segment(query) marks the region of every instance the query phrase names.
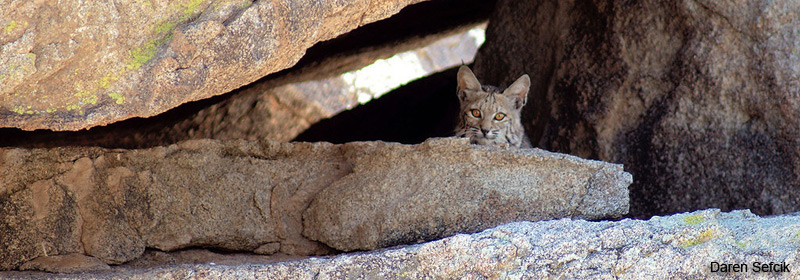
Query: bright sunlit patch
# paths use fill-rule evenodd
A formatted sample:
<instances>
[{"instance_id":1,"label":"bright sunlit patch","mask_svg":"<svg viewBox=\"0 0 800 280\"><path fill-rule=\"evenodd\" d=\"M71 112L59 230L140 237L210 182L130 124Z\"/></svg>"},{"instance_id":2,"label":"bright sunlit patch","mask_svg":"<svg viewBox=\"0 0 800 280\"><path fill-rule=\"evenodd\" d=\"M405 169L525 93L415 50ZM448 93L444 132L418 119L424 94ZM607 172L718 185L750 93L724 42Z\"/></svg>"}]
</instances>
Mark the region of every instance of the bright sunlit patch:
<instances>
[{"instance_id":1,"label":"bright sunlit patch","mask_svg":"<svg viewBox=\"0 0 800 280\"><path fill-rule=\"evenodd\" d=\"M324 118L333 116L344 110L351 109L360 104L364 104L414 80L463 64L467 64L472 62L479 47L485 40L484 34L485 24L465 32L444 38L422 48L397 54L386 59L378 60L367 67L327 79L309 81L287 85L274 89L288 104L295 100L304 100L309 108L313 108Z\"/></svg>"},{"instance_id":2,"label":"bright sunlit patch","mask_svg":"<svg viewBox=\"0 0 800 280\"><path fill-rule=\"evenodd\" d=\"M349 85L349 90L355 93L359 103L363 104L409 82L439 71L447 69L455 66L472 62L478 47L485 41L485 25L480 25L463 34L454 35L440 40L424 48L400 53L386 59L377 60L372 64L359 70L349 72L341 75L342 80Z\"/></svg>"},{"instance_id":3,"label":"bright sunlit patch","mask_svg":"<svg viewBox=\"0 0 800 280\"><path fill-rule=\"evenodd\" d=\"M350 86L350 90L357 94L358 103L363 104L393 89L410 81L426 75L426 71L422 68L420 60L414 51L410 51L397 54L387 59L377 60L372 64L359 70L346 73L340 76Z\"/></svg>"},{"instance_id":4,"label":"bright sunlit patch","mask_svg":"<svg viewBox=\"0 0 800 280\"><path fill-rule=\"evenodd\" d=\"M468 35L474 39L476 46L480 46L484 43L485 39L485 25L481 25L481 26L471 29L467 32Z\"/></svg>"}]
</instances>

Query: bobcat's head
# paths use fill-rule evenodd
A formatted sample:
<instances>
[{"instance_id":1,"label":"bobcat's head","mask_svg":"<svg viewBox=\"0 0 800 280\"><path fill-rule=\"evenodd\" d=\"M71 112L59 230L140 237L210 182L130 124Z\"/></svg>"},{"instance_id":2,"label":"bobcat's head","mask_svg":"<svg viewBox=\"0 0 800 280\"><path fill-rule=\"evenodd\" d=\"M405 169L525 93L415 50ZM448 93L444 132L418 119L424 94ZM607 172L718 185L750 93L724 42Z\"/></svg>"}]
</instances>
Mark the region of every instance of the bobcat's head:
<instances>
[{"instance_id":1,"label":"bobcat's head","mask_svg":"<svg viewBox=\"0 0 800 280\"><path fill-rule=\"evenodd\" d=\"M526 73L520 77L505 90L490 85L481 85L471 70L465 66L461 66L457 75L458 86L457 91L460 102L460 111L459 124L456 130L456 136L469 137L471 142L475 144L492 145L505 143L517 147L531 147L526 135L520 121L521 110L526 103L530 84L530 77Z\"/></svg>"}]
</instances>

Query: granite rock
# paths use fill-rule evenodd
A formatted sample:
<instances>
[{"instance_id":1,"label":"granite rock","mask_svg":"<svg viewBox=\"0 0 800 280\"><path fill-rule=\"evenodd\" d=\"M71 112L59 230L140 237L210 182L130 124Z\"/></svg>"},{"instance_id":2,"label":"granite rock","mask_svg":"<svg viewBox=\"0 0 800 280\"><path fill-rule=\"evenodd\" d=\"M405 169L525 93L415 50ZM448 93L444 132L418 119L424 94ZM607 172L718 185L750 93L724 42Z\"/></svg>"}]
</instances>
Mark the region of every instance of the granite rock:
<instances>
[{"instance_id":1,"label":"granite rock","mask_svg":"<svg viewBox=\"0 0 800 280\"><path fill-rule=\"evenodd\" d=\"M344 0L340 1L230 1L208 0L156 1L126 1L110 4L98 2L70 1L55 3L47 1L13 1L4 3L0 18L0 127L15 127L23 129L79 130L130 118L153 116L184 103L222 94L294 65L311 46L318 42L328 40L361 26L391 16L404 7L421 0L385 1Z\"/></svg>"},{"instance_id":2,"label":"granite rock","mask_svg":"<svg viewBox=\"0 0 800 280\"><path fill-rule=\"evenodd\" d=\"M326 143L281 143L269 141L245 141L193 140L165 147L131 150L90 147L64 147L48 149L0 148L0 252L0 270L15 269L38 257L59 255L84 254L110 264L126 263L142 255L146 248L168 251L198 247L265 254L316 255L334 252L325 244L303 235L304 227L332 227L309 230L305 233L354 230L323 223L303 223L303 212L309 219L317 213L348 210L325 205L341 198L341 192L353 191L376 199L372 205L361 199L363 217L386 217L387 221L415 220L423 222L404 226L401 239L371 245L384 246L443 237L465 231L477 231L507 221L569 217L602 218L623 216L627 210L627 187L631 179L621 166L535 150L517 150L470 145L466 139L444 138L429 140L419 145L378 142L359 142L337 145ZM443 206L462 216L445 217L432 212L421 211L402 213L383 209L392 201L404 206L403 197L444 210ZM442 196L413 196L412 190L455 195L456 186L475 189L443 205L431 200ZM463 217L464 213L480 214L476 222L464 227L454 221L447 224L434 223L435 219ZM561 178L571 185L568 192L552 187L526 188L527 184L538 186L549 177ZM443 175L442 170L464 175L463 179L449 176L452 186L432 177ZM390 201L379 197L392 194L376 187L391 187L401 191ZM502 184L491 183L481 170L502 179ZM394 180L380 174L396 169ZM364 219L362 226L383 221ZM317 201L312 211L307 211L313 199ZM458 201L469 201L473 204L453 205ZM528 190L541 197L524 196ZM454 207L480 207L462 210ZM457 163L467 159L475 163ZM401 175L397 171L414 172Z\"/></svg>"},{"instance_id":3,"label":"granite rock","mask_svg":"<svg viewBox=\"0 0 800 280\"><path fill-rule=\"evenodd\" d=\"M429 141L417 146L390 146L375 152L366 153L361 149L344 151L348 158L353 158L353 172L332 184L317 195L303 215L305 236L342 251L366 250L435 239L463 232L474 232L508 222L525 220L534 221L563 217L599 219L620 217L628 212L628 186L633 178L621 166L543 151L538 149L515 149L491 147L474 148L468 145L453 145L453 141Z\"/></svg>"},{"instance_id":4,"label":"granite rock","mask_svg":"<svg viewBox=\"0 0 800 280\"><path fill-rule=\"evenodd\" d=\"M77 279L83 277L141 279L168 279L194 277L212 277L218 279L266 278L275 279L374 279L400 278L423 279L660 279L792 279L800 277L798 266L798 234L800 230L800 216L759 217L746 210L738 210L727 213L714 209L651 218L650 220L592 221L564 219L534 222L515 222L472 234L461 234L431 242L389 249L344 254L332 257L319 257L274 263L243 262L238 264L197 263L144 268L115 267L112 271L69 275L17 272L0 272L0 276L28 279L59 278L64 279ZM735 272L711 272L714 263L747 264L747 271ZM788 270L767 272L761 271L764 264L773 269L789 268Z\"/></svg>"}]
</instances>

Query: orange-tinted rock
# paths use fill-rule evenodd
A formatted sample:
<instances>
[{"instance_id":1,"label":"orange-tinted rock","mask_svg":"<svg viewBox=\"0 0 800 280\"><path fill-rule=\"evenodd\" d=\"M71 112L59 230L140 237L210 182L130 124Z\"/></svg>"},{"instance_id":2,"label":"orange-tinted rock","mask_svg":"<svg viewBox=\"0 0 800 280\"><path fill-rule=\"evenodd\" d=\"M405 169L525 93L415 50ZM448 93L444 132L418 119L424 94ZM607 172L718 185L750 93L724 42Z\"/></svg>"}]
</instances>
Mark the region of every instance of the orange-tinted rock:
<instances>
[{"instance_id":1,"label":"orange-tinted rock","mask_svg":"<svg viewBox=\"0 0 800 280\"><path fill-rule=\"evenodd\" d=\"M309 47L320 41L328 40L365 24L388 17L407 5L421 0L371 2L362 0L317 2L309 1L288 1L270 2L185 0L181 1L124 1L113 4L73 1L55 3L46 1L18 1L3 7L3 20L0 24L0 60L0 127L14 127L25 129L79 130L134 117L153 116L184 103L225 93L295 64Z\"/></svg>"}]
</instances>

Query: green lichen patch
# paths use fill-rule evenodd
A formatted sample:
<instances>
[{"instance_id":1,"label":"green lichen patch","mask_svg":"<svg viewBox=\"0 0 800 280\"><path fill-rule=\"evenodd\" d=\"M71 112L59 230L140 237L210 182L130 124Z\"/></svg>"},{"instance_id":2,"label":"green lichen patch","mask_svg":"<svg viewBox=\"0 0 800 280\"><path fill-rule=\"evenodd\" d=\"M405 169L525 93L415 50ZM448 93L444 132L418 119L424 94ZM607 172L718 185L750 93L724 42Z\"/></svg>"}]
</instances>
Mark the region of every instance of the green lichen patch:
<instances>
[{"instance_id":1,"label":"green lichen patch","mask_svg":"<svg viewBox=\"0 0 800 280\"><path fill-rule=\"evenodd\" d=\"M714 238L715 238L715 232L713 228L710 228L706 230L695 236L682 238L678 240L678 244L680 247L685 249L691 247L704 243Z\"/></svg>"},{"instance_id":2,"label":"green lichen patch","mask_svg":"<svg viewBox=\"0 0 800 280\"><path fill-rule=\"evenodd\" d=\"M167 34L172 32L177 24L177 22L173 22L165 21L160 23L154 27L153 32L156 34Z\"/></svg>"},{"instance_id":3,"label":"green lichen patch","mask_svg":"<svg viewBox=\"0 0 800 280\"><path fill-rule=\"evenodd\" d=\"M39 114L42 112L32 109L32 105L25 106L21 105L17 105L12 108L12 112L22 115L26 114L31 115L35 114Z\"/></svg>"},{"instance_id":4,"label":"green lichen patch","mask_svg":"<svg viewBox=\"0 0 800 280\"><path fill-rule=\"evenodd\" d=\"M72 95L77 98L77 102L63 106L62 107L68 111L78 110L82 108L83 105L91 104L92 105L96 104L99 99L95 92L98 88L83 88L83 84L79 83L74 87L78 90ZM44 112L50 113L54 112L56 108L49 108ZM81 114L84 111L80 110ZM96 83L100 85L100 82Z\"/></svg>"},{"instance_id":5,"label":"green lichen patch","mask_svg":"<svg viewBox=\"0 0 800 280\"><path fill-rule=\"evenodd\" d=\"M12 107L12 111L18 114L24 114L25 110L26 109L22 106L17 105L16 107L15 105L13 109Z\"/></svg>"},{"instance_id":6,"label":"green lichen patch","mask_svg":"<svg viewBox=\"0 0 800 280\"><path fill-rule=\"evenodd\" d=\"M146 44L143 46L129 51L130 57L131 57L126 64L126 68L132 70L137 70L148 61L154 57L155 53L155 46L151 44Z\"/></svg>"},{"instance_id":7,"label":"green lichen patch","mask_svg":"<svg viewBox=\"0 0 800 280\"><path fill-rule=\"evenodd\" d=\"M111 84L117 80L118 80L118 76L111 74L107 74L107 75L100 79L97 83L97 87L102 90L108 88Z\"/></svg>"},{"instance_id":8,"label":"green lichen patch","mask_svg":"<svg viewBox=\"0 0 800 280\"><path fill-rule=\"evenodd\" d=\"M19 24L15 20L11 20L10 22L6 24L3 28L3 32L5 33L9 33L18 27Z\"/></svg>"},{"instance_id":9,"label":"green lichen patch","mask_svg":"<svg viewBox=\"0 0 800 280\"><path fill-rule=\"evenodd\" d=\"M15 20L11 20L0 28L1 29L3 34L10 33L19 28L27 28L29 24L27 21L25 21L19 22Z\"/></svg>"},{"instance_id":10,"label":"green lichen patch","mask_svg":"<svg viewBox=\"0 0 800 280\"><path fill-rule=\"evenodd\" d=\"M129 52L131 58L126 62L126 68L129 70L137 70L151 59L155 57L157 47L164 43L172 38L171 34L161 39L155 39L147 42L141 47L134 49Z\"/></svg>"},{"instance_id":11,"label":"green lichen patch","mask_svg":"<svg viewBox=\"0 0 800 280\"><path fill-rule=\"evenodd\" d=\"M84 104L91 104L93 105L97 103L98 99L97 95L92 94L82 99L81 102Z\"/></svg>"},{"instance_id":12,"label":"green lichen patch","mask_svg":"<svg viewBox=\"0 0 800 280\"><path fill-rule=\"evenodd\" d=\"M689 225L696 225L701 223L705 221L705 219L702 215L696 214L694 215L688 216L684 218L684 222L685 222Z\"/></svg>"},{"instance_id":13,"label":"green lichen patch","mask_svg":"<svg viewBox=\"0 0 800 280\"><path fill-rule=\"evenodd\" d=\"M216 1L212 3L212 8L213 6L214 11L219 11L225 7L234 7L238 9L245 9L253 5L253 1L241 0L227 0L225 1Z\"/></svg>"},{"instance_id":14,"label":"green lichen patch","mask_svg":"<svg viewBox=\"0 0 800 280\"><path fill-rule=\"evenodd\" d=\"M203 6L203 4L208 0L193 0L187 3L179 5L182 8L180 20L182 22L188 19L192 16L199 12Z\"/></svg>"},{"instance_id":15,"label":"green lichen patch","mask_svg":"<svg viewBox=\"0 0 800 280\"><path fill-rule=\"evenodd\" d=\"M108 93L108 96L115 101L116 104L123 104L125 99L120 93L116 92L110 92L112 93Z\"/></svg>"},{"instance_id":16,"label":"green lichen patch","mask_svg":"<svg viewBox=\"0 0 800 280\"><path fill-rule=\"evenodd\" d=\"M746 248L748 244L749 243L744 241L738 240L734 242L735 245L740 248Z\"/></svg>"},{"instance_id":17,"label":"green lichen patch","mask_svg":"<svg viewBox=\"0 0 800 280\"><path fill-rule=\"evenodd\" d=\"M172 39L172 33L177 25L184 22L204 9L204 4L208 0L193 0L186 3L184 3L177 6L173 6L172 10L179 14L179 19L176 21L165 20L158 23L152 28L152 32L155 38L146 42L141 46L129 51L130 58L125 62L127 70L137 70L151 59L155 57L158 46L159 46Z\"/></svg>"}]
</instances>

